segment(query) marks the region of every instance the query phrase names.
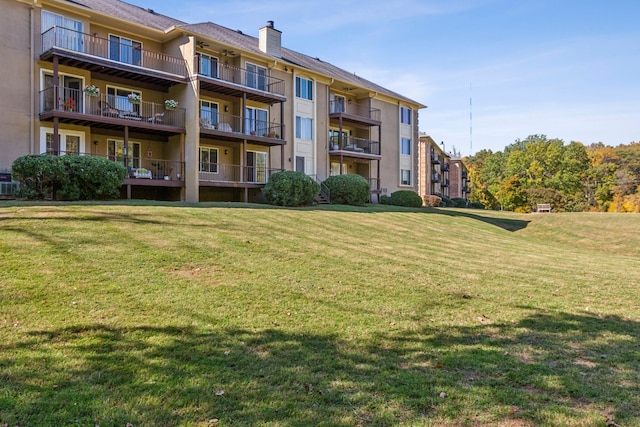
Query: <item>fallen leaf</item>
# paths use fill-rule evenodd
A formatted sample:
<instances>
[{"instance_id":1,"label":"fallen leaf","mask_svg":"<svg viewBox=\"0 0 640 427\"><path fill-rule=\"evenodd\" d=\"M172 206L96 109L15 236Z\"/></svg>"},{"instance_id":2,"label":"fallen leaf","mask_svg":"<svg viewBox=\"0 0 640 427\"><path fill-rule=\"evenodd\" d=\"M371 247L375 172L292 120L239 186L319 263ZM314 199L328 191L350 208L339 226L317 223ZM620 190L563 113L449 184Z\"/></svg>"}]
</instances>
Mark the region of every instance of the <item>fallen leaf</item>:
<instances>
[{"instance_id":1,"label":"fallen leaf","mask_svg":"<svg viewBox=\"0 0 640 427\"><path fill-rule=\"evenodd\" d=\"M215 424L219 422L219 419L213 418L214 419L210 419L209 422L211 424Z\"/></svg>"},{"instance_id":2,"label":"fallen leaf","mask_svg":"<svg viewBox=\"0 0 640 427\"><path fill-rule=\"evenodd\" d=\"M441 368L443 367L442 363L438 362L439 363L436 363L435 367L437 368Z\"/></svg>"},{"instance_id":3,"label":"fallen leaf","mask_svg":"<svg viewBox=\"0 0 640 427\"><path fill-rule=\"evenodd\" d=\"M314 389L313 388L312 384L308 383L309 384L305 384L305 387L308 392L310 392Z\"/></svg>"},{"instance_id":4,"label":"fallen leaf","mask_svg":"<svg viewBox=\"0 0 640 427\"><path fill-rule=\"evenodd\" d=\"M449 395L445 392L442 392L439 394L440 398L447 398L448 396Z\"/></svg>"},{"instance_id":5,"label":"fallen leaf","mask_svg":"<svg viewBox=\"0 0 640 427\"><path fill-rule=\"evenodd\" d=\"M225 391L224 393L224 390L217 390L216 392L215 390L215 394L216 396L220 396L224 395Z\"/></svg>"}]
</instances>

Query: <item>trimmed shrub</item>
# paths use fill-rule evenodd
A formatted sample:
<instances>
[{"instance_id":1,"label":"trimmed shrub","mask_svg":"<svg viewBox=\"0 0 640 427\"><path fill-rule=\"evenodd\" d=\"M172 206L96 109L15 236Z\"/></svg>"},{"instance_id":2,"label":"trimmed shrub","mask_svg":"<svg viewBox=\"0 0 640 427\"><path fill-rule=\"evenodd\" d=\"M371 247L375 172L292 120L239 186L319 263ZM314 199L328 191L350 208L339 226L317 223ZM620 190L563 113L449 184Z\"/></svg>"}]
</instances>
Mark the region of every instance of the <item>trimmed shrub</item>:
<instances>
[{"instance_id":1,"label":"trimmed shrub","mask_svg":"<svg viewBox=\"0 0 640 427\"><path fill-rule=\"evenodd\" d=\"M422 198L415 192L411 190L400 190L391 194L391 204L398 206L411 207L422 207Z\"/></svg>"},{"instance_id":2,"label":"trimmed shrub","mask_svg":"<svg viewBox=\"0 0 640 427\"><path fill-rule=\"evenodd\" d=\"M301 172L289 171L283 171L272 174L269 179L262 192L269 204L280 206L300 206L311 205L320 190L320 186L315 180Z\"/></svg>"},{"instance_id":3,"label":"trimmed shrub","mask_svg":"<svg viewBox=\"0 0 640 427\"><path fill-rule=\"evenodd\" d=\"M441 206L446 207L455 207L455 203L450 199L446 197L442 196Z\"/></svg>"},{"instance_id":4,"label":"trimmed shrub","mask_svg":"<svg viewBox=\"0 0 640 427\"><path fill-rule=\"evenodd\" d=\"M53 198L53 192L56 185L62 175L62 168L57 157L46 155L26 155L18 158L12 163L12 173L15 180L20 182L20 186L16 192L16 197L31 199L48 199Z\"/></svg>"},{"instance_id":5,"label":"trimmed shrub","mask_svg":"<svg viewBox=\"0 0 640 427\"><path fill-rule=\"evenodd\" d=\"M67 156L58 157L63 170L63 174L60 180L60 186L56 194L58 199L65 200L95 200L114 199L120 197L120 188L127 173L126 169L123 165L104 158L92 156Z\"/></svg>"},{"instance_id":6,"label":"trimmed shrub","mask_svg":"<svg viewBox=\"0 0 640 427\"><path fill-rule=\"evenodd\" d=\"M463 198L457 197L453 198L450 200L454 203L454 207L463 208L467 207L467 200Z\"/></svg>"},{"instance_id":7,"label":"trimmed shrub","mask_svg":"<svg viewBox=\"0 0 640 427\"><path fill-rule=\"evenodd\" d=\"M439 207L441 203L441 199L439 196L435 195L426 195L422 197L424 205L430 207Z\"/></svg>"},{"instance_id":8,"label":"trimmed shrub","mask_svg":"<svg viewBox=\"0 0 640 427\"><path fill-rule=\"evenodd\" d=\"M485 209L485 206L480 202L470 202L469 207L469 208L476 209Z\"/></svg>"},{"instance_id":9,"label":"trimmed shrub","mask_svg":"<svg viewBox=\"0 0 640 427\"><path fill-rule=\"evenodd\" d=\"M390 197L391 196L385 195L381 195L379 201L379 203L385 205L389 205L391 204Z\"/></svg>"},{"instance_id":10,"label":"trimmed shrub","mask_svg":"<svg viewBox=\"0 0 640 427\"><path fill-rule=\"evenodd\" d=\"M345 174L328 177L323 183L330 189L330 198L332 204L342 204L360 206L368 202L370 195L370 183L363 177L356 174Z\"/></svg>"},{"instance_id":11,"label":"trimmed shrub","mask_svg":"<svg viewBox=\"0 0 640 427\"><path fill-rule=\"evenodd\" d=\"M12 171L21 183L17 196L32 199L85 200L113 199L119 197L121 184L126 176L126 170L124 166L100 157L86 156L75 156L27 155L16 159L12 165Z\"/></svg>"}]
</instances>

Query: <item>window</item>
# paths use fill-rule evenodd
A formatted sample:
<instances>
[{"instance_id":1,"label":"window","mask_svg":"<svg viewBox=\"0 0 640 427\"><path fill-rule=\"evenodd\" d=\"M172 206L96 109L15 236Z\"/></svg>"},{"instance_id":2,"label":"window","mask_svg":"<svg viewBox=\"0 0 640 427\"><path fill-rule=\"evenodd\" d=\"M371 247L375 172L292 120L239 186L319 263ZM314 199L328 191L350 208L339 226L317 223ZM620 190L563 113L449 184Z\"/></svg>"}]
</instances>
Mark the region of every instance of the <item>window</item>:
<instances>
[{"instance_id":1,"label":"window","mask_svg":"<svg viewBox=\"0 0 640 427\"><path fill-rule=\"evenodd\" d=\"M60 129L58 134L60 143L59 152L60 155L80 155L84 153L84 133L80 132L65 130ZM53 129L49 128L41 128L41 153L54 153L56 148L54 142L53 134Z\"/></svg>"},{"instance_id":2,"label":"window","mask_svg":"<svg viewBox=\"0 0 640 427\"><path fill-rule=\"evenodd\" d=\"M305 157L301 156L296 156L296 164L295 162L296 168L296 172L304 173L305 171Z\"/></svg>"},{"instance_id":3,"label":"window","mask_svg":"<svg viewBox=\"0 0 640 427\"><path fill-rule=\"evenodd\" d=\"M296 138L308 140L313 140L313 119L296 116Z\"/></svg>"},{"instance_id":4,"label":"window","mask_svg":"<svg viewBox=\"0 0 640 427\"><path fill-rule=\"evenodd\" d=\"M267 173L267 152L247 151L247 181L253 183L266 183L268 178Z\"/></svg>"},{"instance_id":5,"label":"window","mask_svg":"<svg viewBox=\"0 0 640 427\"><path fill-rule=\"evenodd\" d=\"M313 81L302 77L296 77L296 97L309 100L313 100Z\"/></svg>"},{"instance_id":6,"label":"window","mask_svg":"<svg viewBox=\"0 0 640 427\"><path fill-rule=\"evenodd\" d=\"M266 110L248 107L245 110L245 131L249 133L254 133L259 136L267 136L270 132L268 118L268 111Z\"/></svg>"},{"instance_id":7,"label":"window","mask_svg":"<svg viewBox=\"0 0 640 427\"><path fill-rule=\"evenodd\" d=\"M411 185L411 172L410 170L402 169L401 170L401 185Z\"/></svg>"},{"instance_id":8,"label":"window","mask_svg":"<svg viewBox=\"0 0 640 427\"><path fill-rule=\"evenodd\" d=\"M339 130L329 130L329 136L330 150L332 151L336 150L340 150L340 146L341 142L343 148L348 142L348 133L345 131L342 132L342 135ZM343 139L339 139L341 135Z\"/></svg>"},{"instance_id":9,"label":"window","mask_svg":"<svg viewBox=\"0 0 640 427\"><path fill-rule=\"evenodd\" d=\"M142 43L114 35L109 35L109 58L112 60L133 65L142 65Z\"/></svg>"},{"instance_id":10,"label":"window","mask_svg":"<svg viewBox=\"0 0 640 427\"><path fill-rule=\"evenodd\" d=\"M330 162L330 176L335 176L340 175L340 163L338 162ZM346 170L346 164L344 169Z\"/></svg>"},{"instance_id":11,"label":"window","mask_svg":"<svg viewBox=\"0 0 640 427\"><path fill-rule=\"evenodd\" d=\"M406 138L401 138L401 154L404 155L411 155L411 140Z\"/></svg>"},{"instance_id":12,"label":"window","mask_svg":"<svg viewBox=\"0 0 640 427\"><path fill-rule=\"evenodd\" d=\"M127 163L129 167L136 168L140 168L140 143L133 142L129 141L128 146L128 152L125 157L124 141L108 140L107 147L107 153L109 160L125 165L124 158L129 159Z\"/></svg>"},{"instance_id":13,"label":"window","mask_svg":"<svg viewBox=\"0 0 640 427\"><path fill-rule=\"evenodd\" d=\"M53 13L46 11L42 11L42 20L41 25L42 33L48 33L43 38L43 45L50 43L50 46L43 46L43 50L50 47L56 46L80 52L82 52L82 35L83 27L82 22ZM55 35L50 29L57 26Z\"/></svg>"},{"instance_id":14,"label":"window","mask_svg":"<svg viewBox=\"0 0 640 427\"><path fill-rule=\"evenodd\" d=\"M128 95L132 93L137 95L141 98L141 92L119 88L113 87L107 87L107 99L108 107L117 109L121 111L133 113L140 115L140 104L135 104L129 101Z\"/></svg>"},{"instance_id":15,"label":"window","mask_svg":"<svg viewBox=\"0 0 640 427\"><path fill-rule=\"evenodd\" d=\"M411 123L411 118L412 110L408 108L404 107L401 107L400 111L401 119L401 123L404 124L410 125Z\"/></svg>"},{"instance_id":16,"label":"window","mask_svg":"<svg viewBox=\"0 0 640 427\"><path fill-rule=\"evenodd\" d=\"M218 124L218 104L213 102L205 101L200 101L200 117L203 121L205 127L212 127Z\"/></svg>"},{"instance_id":17,"label":"window","mask_svg":"<svg viewBox=\"0 0 640 427\"><path fill-rule=\"evenodd\" d=\"M258 66L254 64L246 63L246 85L251 88L254 88L265 91L267 90L267 84L266 80L267 73L267 69L263 67Z\"/></svg>"},{"instance_id":18,"label":"window","mask_svg":"<svg viewBox=\"0 0 640 427\"><path fill-rule=\"evenodd\" d=\"M218 173L218 148L200 147L200 162L199 160L200 167L200 172L205 172Z\"/></svg>"},{"instance_id":19,"label":"window","mask_svg":"<svg viewBox=\"0 0 640 427\"><path fill-rule=\"evenodd\" d=\"M337 95L334 95L332 92L330 95L330 113L340 113L345 112L345 108L346 102L345 97Z\"/></svg>"},{"instance_id":20,"label":"window","mask_svg":"<svg viewBox=\"0 0 640 427\"><path fill-rule=\"evenodd\" d=\"M53 87L53 74L47 71L43 75L43 84L42 111L49 111L55 109L80 112L83 112L83 103L84 97L82 92L83 84L83 79L78 77L60 74L59 79L58 99L56 104L54 97L55 95Z\"/></svg>"},{"instance_id":21,"label":"window","mask_svg":"<svg viewBox=\"0 0 640 427\"><path fill-rule=\"evenodd\" d=\"M204 54L198 53L200 64L200 68L199 73L206 76L214 78L218 78L218 59L214 57Z\"/></svg>"}]
</instances>

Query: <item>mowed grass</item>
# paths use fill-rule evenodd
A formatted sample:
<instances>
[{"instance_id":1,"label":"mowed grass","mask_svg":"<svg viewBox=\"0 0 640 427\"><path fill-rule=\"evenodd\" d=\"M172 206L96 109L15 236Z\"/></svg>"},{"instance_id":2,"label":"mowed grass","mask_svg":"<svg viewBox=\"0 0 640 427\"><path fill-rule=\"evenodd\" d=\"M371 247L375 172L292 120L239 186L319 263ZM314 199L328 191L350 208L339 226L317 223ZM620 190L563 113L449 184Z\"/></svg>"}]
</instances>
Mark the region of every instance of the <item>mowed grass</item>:
<instances>
[{"instance_id":1,"label":"mowed grass","mask_svg":"<svg viewBox=\"0 0 640 427\"><path fill-rule=\"evenodd\" d=\"M383 206L283 209L241 204L155 204L151 203L39 204L4 202L0 205L0 424L27 426L244 426L604 426L608 418L624 427L640 425L640 215L592 214L588 213L524 215L473 210L392 208Z\"/></svg>"}]
</instances>

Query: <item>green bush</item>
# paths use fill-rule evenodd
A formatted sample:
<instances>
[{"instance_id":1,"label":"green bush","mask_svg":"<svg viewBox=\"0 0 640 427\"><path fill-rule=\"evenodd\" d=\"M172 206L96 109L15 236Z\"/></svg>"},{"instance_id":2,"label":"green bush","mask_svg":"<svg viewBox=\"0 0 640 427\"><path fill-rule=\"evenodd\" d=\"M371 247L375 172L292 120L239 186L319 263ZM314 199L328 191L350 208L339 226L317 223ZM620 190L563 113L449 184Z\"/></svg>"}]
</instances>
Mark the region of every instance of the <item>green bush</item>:
<instances>
[{"instance_id":1,"label":"green bush","mask_svg":"<svg viewBox=\"0 0 640 427\"><path fill-rule=\"evenodd\" d=\"M12 165L12 172L21 183L17 196L32 199L43 199L47 198L63 200L89 200L117 198L120 194L120 188L126 175L126 170L124 166L100 157L84 156L75 156L27 155L16 159Z\"/></svg>"},{"instance_id":2,"label":"green bush","mask_svg":"<svg viewBox=\"0 0 640 427\"><path fill-rule=\"evenodd\" d=\"M57 195L58 199L67 200L91 200L114 199L119 197L122 183L126 176L126 169L123 165L104 158L91 156L62 156L58 158L64 170Z\"/></svg>"},{"instance_id":3,"label":"green bush","mask_svg":"<svg viewBox=\"0 0 640 427\"><path fill-rule=\"evenodd\" d=\"M467 200L463 198L457 197L455 197L450 200L454 203L454 207L463 208L467 207Z\"/></svg>"},{"instance_id":4,"label":"green bush","mask_svg":"<svg viewBox=\"0 0 640 427\"><path fill-rule=\"evenodd\" d=\"M12 164L12 173L15 180L20 182L20 186L16 192L16 197L31 199L47 199L53 197L53 192L62 174L62 168L57 157L46 155L27 155L17 158Z\"/></svg>"},{"instance_id":5,"label":"green bush","mask_svg":"<svg viewBox=\"0 0 640 427\"><path fill-rule=\"evenodd\" d=\"M485 209L485 206L480 202L470 202L469 207L473 209Z\"/></svg>"},{"instance_id":6,"label":"green bush","mask_svg":"<svg viewBox=\"0 0 640 427\"><path fill-rule=\"evenodd\" d=\"M318 194L320 190L320 186L315 180L301 172L289 171L283 171L272 174L269 179L262 192L269 204L280 206L299 206L310 205Z\"/></svg>"},{"instance_id":7,"label":"green bush","mask_svg":"<svg viewBox=\"0 0 640 427\"><path fill-rule=\"evenodd\" d=\"M391 204L398 206L411 207L421 207L423 202L421 197L415 192L411 190L400 190L391 194Z\"/></svg>"},{"instance_id":8,"label":"green bush","mask_svg":"<svg viewBox=\"0 0 640 427\"><path fill-rule=\"evenodd\" d=\"M385 205L389 205L391 204L390 197L391 196L385 195L381 195L379 201L379 203Z\"/></svg>"},{"instance_id":9,"label":"green bush","mask_svg":"<svg viewBox=\"0 0 640 427\"><path fill-rule=\"evenodd\" d=\"M370 193L370 183L363 177L356 174L345 174L328 177L323 183L330 189L330 198L332 204L342 204L359 206L363 205L369 201Z\"/></svg>"},{"instance_id":10,"label":"green bush","mask_svg":"<svg viewBox=\"0 0 640 427\"><path fill-rule=\"evenodd\" d=\"M441 206L443 205L446 207L455 207L455 202L454 202L450 199L444 196L442 196Z\"/></svg>"}]
</instances>

